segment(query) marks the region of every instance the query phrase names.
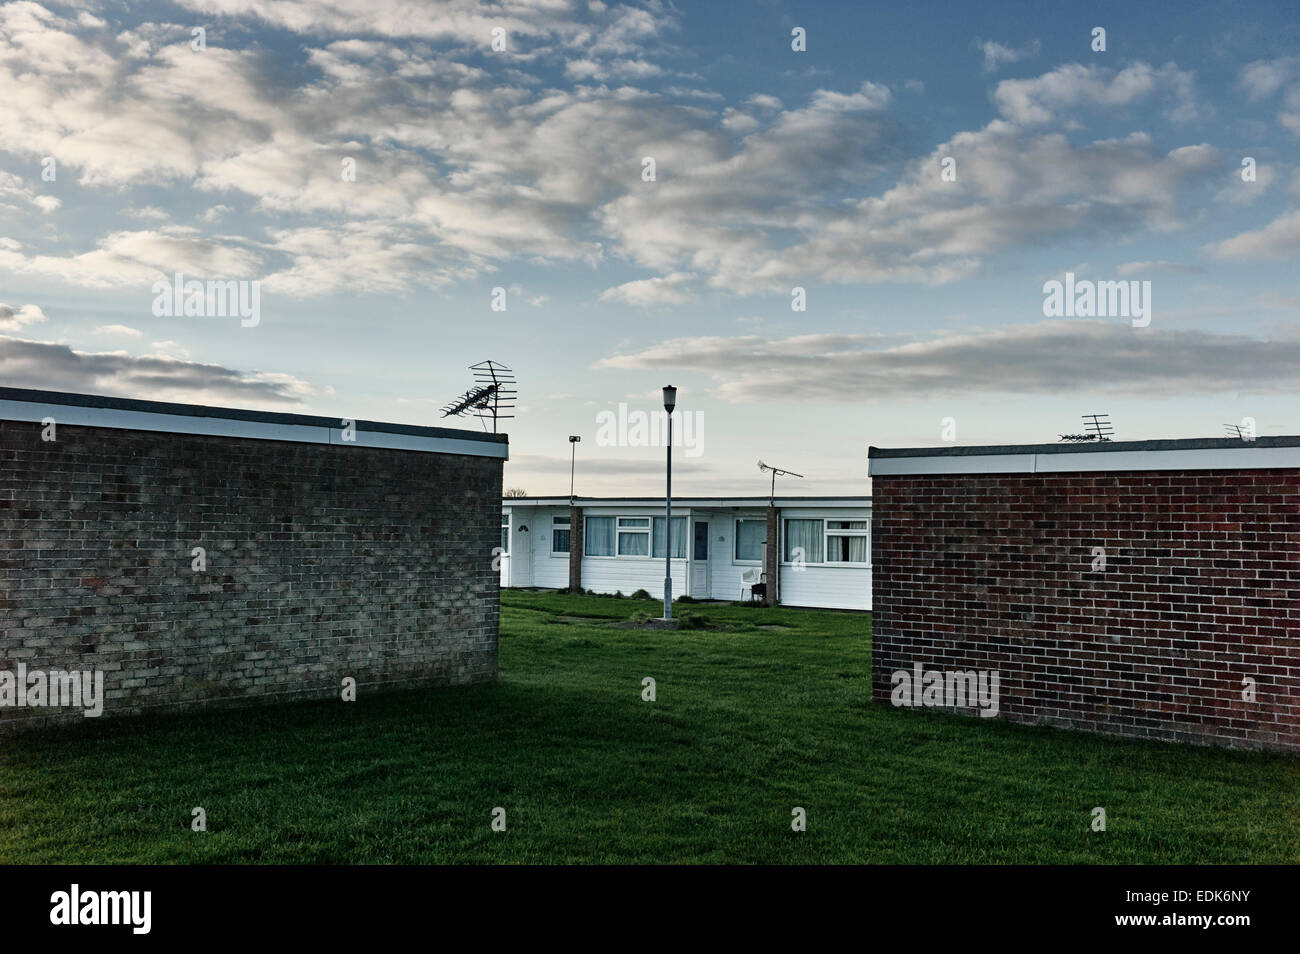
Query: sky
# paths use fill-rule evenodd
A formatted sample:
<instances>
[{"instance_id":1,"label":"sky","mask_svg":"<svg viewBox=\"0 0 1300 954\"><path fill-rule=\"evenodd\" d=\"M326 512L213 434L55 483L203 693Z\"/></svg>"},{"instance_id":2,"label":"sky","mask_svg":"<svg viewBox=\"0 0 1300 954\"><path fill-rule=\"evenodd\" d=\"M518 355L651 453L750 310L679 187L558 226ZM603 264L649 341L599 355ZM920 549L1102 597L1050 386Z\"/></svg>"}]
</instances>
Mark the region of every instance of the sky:
<instances>
[{"instance_id":1,"label":"sky","mask_svg":"<svg viewBox=\"0 0 1300 954\"><path fill-rule=\"evenodd\" d=\"M1300 320L1300 22L1293 3L846 3L329 0L188 0L163 3L0 3L0 385L418 424L483 428L475 417L442 419L440 409L472 385L471 365L489 358L515 369L519 393L504 484L537 495L568 493L572 447L579 495L661 494L664 449L646 445L636 416L661 409L661 386L678 387L674 493L765 495L758 459L805 475L779 479L784 494L868 494L867 447L1047 442L1080 430L1083 413L1108 412L1118 440L1215 436L1249 418L1259 435L1299 434ZM186 282L238 282L257 319L189 313L158 302L178 272ZM1050 311L1052 281L1133 292L1128 312Z\"/></svg>"}]
</instances>

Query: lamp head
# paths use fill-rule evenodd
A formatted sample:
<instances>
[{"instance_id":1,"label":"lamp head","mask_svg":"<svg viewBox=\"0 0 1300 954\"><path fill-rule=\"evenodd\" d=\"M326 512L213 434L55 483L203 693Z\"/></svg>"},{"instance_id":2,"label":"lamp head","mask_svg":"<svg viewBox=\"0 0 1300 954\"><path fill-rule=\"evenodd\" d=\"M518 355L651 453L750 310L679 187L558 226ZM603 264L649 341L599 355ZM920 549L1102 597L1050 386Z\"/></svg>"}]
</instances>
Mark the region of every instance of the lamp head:
<instances>
[{"instance_id":1,"label":"lamp head","mask_svg":"<svg viewBox=\"0 0 1300 954\"><path fill-rule=\"evenodd\" d=\"M665 386L663 389L663 403L666 411L671 414L675 408L676 400L677 388L673 386Z\"/></svg>"},{"instance_id":2,"label":"lamp head","mask_svg":"<svg viewBox=\"0 0 1300 954\"><path fill-rule=\"evenodd\" d=\"M570 443L576 443L581 441L581 436L571 435L568 439Z\"/></svg>"}]
</instances>

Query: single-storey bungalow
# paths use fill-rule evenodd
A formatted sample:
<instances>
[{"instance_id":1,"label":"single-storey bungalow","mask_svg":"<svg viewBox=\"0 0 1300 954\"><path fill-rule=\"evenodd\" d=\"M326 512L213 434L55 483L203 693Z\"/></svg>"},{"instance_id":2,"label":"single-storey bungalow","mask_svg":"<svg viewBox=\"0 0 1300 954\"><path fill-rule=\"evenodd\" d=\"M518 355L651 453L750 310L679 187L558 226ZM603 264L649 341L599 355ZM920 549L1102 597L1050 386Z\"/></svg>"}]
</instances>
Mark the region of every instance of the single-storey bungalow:
<instances>
[{"instance_id":1,"label":"single-storey bungalow","mask_svg":"<svg viewBox=\"0 0 1300 954\"><path fill-rule=\"evenodd\" d=\"M507 437L473 431L0 387L0 731L98 715L120 715L208 705L331 698L386 689L466 685L496 678L500 586L494 556Z\"/></svg>"},{"instance_id":2,"label":"single-storey bungalow","mask_svg":"<svg viewBox=\"0 0 1300 954\"><path fill-rule=\"evenodd\" d=\"M871 609L871 498L861 497L691 497L673 499L671 564L674 596L731 601L751 598L756 583L765 601L794 606L863 610ZM583 589L601 593L647 591L662 600L666 549L664 499L565 497L508 497L502 501L501 586Z\"/></svg>"},{"instance_id":3,"label":"single-storey bungalow","mask_svg":"<svg viewBox=\"0 0 1300 954\"><path fill-rule=\"evenodd\" d=\"M968 447L870 449L874 502L873 686L876 699L898 705L972 709L968 688L974 678L994 690L979 714L1129 736L1219 745L1300 750L1300 437L1259 437Z\"/></svg>"}]
</instances>

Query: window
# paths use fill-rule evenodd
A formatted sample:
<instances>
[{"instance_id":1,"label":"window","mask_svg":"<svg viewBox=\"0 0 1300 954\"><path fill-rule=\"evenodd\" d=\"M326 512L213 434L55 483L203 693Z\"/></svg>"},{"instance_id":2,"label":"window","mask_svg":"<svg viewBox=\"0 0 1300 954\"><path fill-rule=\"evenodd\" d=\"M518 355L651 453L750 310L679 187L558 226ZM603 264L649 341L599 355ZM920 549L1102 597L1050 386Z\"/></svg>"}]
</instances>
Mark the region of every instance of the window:
<instances>
[{"instance_id":1,"label":"window","mask_svg":"<svg viewBox=\"0 0 1300 954\"><path fill-rule=\"evenodd\" d=\"M828 519L786 519L785 524L783 561L787 563L820 564L847 564L866 565L870 563L869 542L869 520Z\"/></svg>"},{"instance_id":2,"label":"window","mask_svg":"<svg viewBox=\"0 0 1300 954\"><path fill-rule=\"evenodd\" d=\"M585 544L585 554L591 556L615 556L615 517L587 517L586 521Z\"/></svg>"},{"instance_id":3,"label":"window","mask_svg":"<svg viewBox=\"0 0 1300 954\"><path fill-rule=\"evenodd\" d=\"M869 562L868 520L826 520L826 563L853 563L864 564Z\"/></svg>"},{"instance_id":4,"label":"window","mask_svg":"<svg viewBox=\"0 0 1300 954\"><path fill-rule=\"evenodd\" d=\"M618 522L618 531L617 552L619 556L649 556L650 518L619 517Z\"/></svg>"},{"instance_id":5,"label":"window","mask_svg":"<svg viewBox=\"0 0 1300 954\"><path fill-rule=\"evenodd\" d=\"M501 526L501 548L502 554L509 554L510 521L510 514L503 514Z\"/></svg>"},{"instance_id":6,"label":"window","mask_svg":"<svg viewBox=\"0 0 1300 954\"><path fill-rule=\"evenodd\" d=\"M567 554L570 550L570 515L554 516L552 520L552 552Z\"/></svg>"},{"instance_id":7,"label":"window","mask_svg":"<svg viewBox=\"0 0 1300 954\"><path fill-rule=\"evenodd\" d=\"M736 520L736 531L734 552L736 561L762 562L763 557L763 549L766 533L766 520Z\"/></svg>"},{"instance_id":8,"label":"window","mask_svg":"<svg viewBox=\"0 0 1300 954\"><path fill-rule=\"evenodd\" d=\"M686 527L686 517L672 517L672 546L671 559L684 559L686 555L685 539ZM664 517L653 517L653 556L660 559L665 557Z\"/></svg>"},{"instance_id":9,"label":"window","mask_svg":"<svg viewBox=\"0 0 1300 954\"><path fill-rule=\"evenodd\" d=\"M790 563L819 564L823 562L823 521L819 519L786 519L785 524L784 561Z\"/></svg>"}]
</instances>

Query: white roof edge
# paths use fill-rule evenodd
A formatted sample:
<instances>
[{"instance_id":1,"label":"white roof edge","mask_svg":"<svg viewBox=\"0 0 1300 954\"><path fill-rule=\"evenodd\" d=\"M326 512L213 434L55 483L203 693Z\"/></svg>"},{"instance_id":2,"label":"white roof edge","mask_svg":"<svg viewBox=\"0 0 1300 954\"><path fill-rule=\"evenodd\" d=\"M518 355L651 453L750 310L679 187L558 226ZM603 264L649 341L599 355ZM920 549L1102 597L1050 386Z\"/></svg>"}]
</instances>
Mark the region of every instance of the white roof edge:
<instances>
[{"instance_id":1,"label":"white roof edge","mask_svg":"<svg viewBox=\"0 0 1300 954\"><path fill-rule=\"evenodd\" d=\"M382 431L355 430L355 440L344 440L342 426L337 428L302 424L274 423L215 417L202 417L111 408L5 400L0 400L0 420L38 423L51 417L57 424L172 433L309 443L331 444L508 459L508 444L502 443L404 434Z\"/></svg>"},{"instance_id":2,"label":"white roof edge","mask_svg":"<svg viewBox=\"0 0 1300 954\"><path fill-rule=\"evenodd\" d=\"M1112 472L1134 471L1300 469L1300 447L1266 447L1245 442L1239 447L1184 449L1034 454L978 455L949 455L870 458L868 472L869 477L938 474Z\"/></svg>"},{"instance_id":3,"label":"white roof edge","mask_svg":"<svg viewBox=\"0 0 1300 954\"><path fill-rule=\"evenodd\" d=\"M832 507L871 509L871 499L856 500L839 496L815 496L811 498L796 499L776 497L776 506L785 509ZM745 509L767 509L767 500L744 499L739 496L713 496L709 498L678 498L672 498L672 508L735 507ZM663 501L628 498L583 498L577 498L577 507L663 507ZM569 499L565 496L503 496L502 503L508 507L569 507Z\"/></svg>"}]
</instances>

